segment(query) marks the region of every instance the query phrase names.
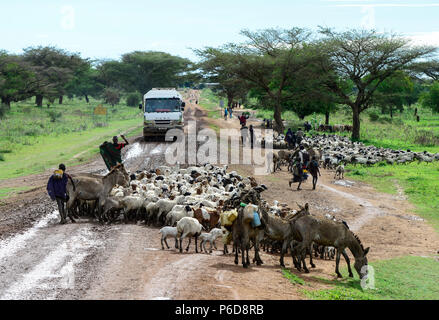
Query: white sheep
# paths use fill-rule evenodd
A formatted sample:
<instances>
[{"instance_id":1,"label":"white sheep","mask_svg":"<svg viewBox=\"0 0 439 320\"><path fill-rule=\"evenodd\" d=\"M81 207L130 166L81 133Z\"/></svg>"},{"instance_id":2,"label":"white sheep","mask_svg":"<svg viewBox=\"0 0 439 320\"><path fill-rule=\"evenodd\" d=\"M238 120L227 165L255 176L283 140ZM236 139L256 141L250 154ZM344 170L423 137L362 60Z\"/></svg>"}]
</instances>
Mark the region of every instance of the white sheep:
<instances>
[{"instance_id":1,"label":"white sheep","mask_svg":"<svg viewBox=\"0 0 439 320\"><path fill-rule=\"evenodd\" d=\"M181 195L177 197L177 198L173 200L165 199L160 199L157 203L158 207L159 205L159 211L157 215L157 221L159 221L162 219L166 218L166 216L172 209L175 205L178 205L183 203L185 199L185 197Z\"/></svg>"},{"instance_id":2,"label":"white sheep","mask_svg":"<svg viewBox=\"0 0 439 320\"><path fill-rule=\"evenodd\" d=\"M182 240L187 237L189 237L188 247L187 245L186 252L187 250L188 252L191 241L191 237L195 237L195 249L197 254L198 252L197 241L198 237L201 233L201 231L203 228L201 224L199 223L197 219L190 217L183 217L177 224L177 236L179 239L179 248L181 253L182 251Z\"/></svg>"},{"instance_id":3,"label":"white sheep","mask_svg":"<svg viewBox=\"0 0 439 320\"><path fill-rule=\"evenodd\" d=\"M186 205L176 205L166 216L165 224L169 226L174 226L178 221L184 217L193 217L193 212L190 206Z\"/></svg>"},{"instance_id":4,"label":"white sheep","mask_svg":"<svg viewBox=\"0 0 439 320\"><path fill-rule=\"evenodd\" d=\"M202 233L199 238L200 240L200 251L203 252L203 248L204 248L204 252L208 253L205 246L206 242L210 242L210 249L209 253L212 253L212 247L213 247L217 250L216 244L215 243L216 239L223 236L223 232L222 229L218 228L214 228L208 233Z\"/></svg>"},{"instance_id":5,"label":"white sheep","mask_svg":"<svg viewBox=\"0 0 439 320\"><path fill-rule=\"evenodd\" d=\"M171 227L167 226L160 229L159 233L161 233L161 242L162 250L164 250L164 247L163 242L165 243L168 249L170 248L166 240L169 237L173 237L175 240L175 248L178 249L177 232L177 228L175 227Z\"/></svg>"}]
</instances>

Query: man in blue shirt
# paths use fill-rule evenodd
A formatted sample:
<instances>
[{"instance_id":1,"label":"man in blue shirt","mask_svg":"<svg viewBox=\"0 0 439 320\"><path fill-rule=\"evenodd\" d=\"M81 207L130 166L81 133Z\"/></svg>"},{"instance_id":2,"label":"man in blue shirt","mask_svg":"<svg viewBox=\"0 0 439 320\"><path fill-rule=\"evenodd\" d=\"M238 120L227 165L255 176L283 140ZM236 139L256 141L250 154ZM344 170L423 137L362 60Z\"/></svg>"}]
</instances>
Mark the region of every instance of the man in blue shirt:
<instances>
[{"instance_id":1,"label":"man in blue shirt","mask_svg":"<svg viewBox=\"0 0 439 320\"><path fill-rule=\"evenodd\" d=\"M56 170L49 180L47 186L47 190L49 195L52 200L57 202L58 207L61 218L61 224L66 224L66 210L64 205L68 200L69 198L67 194L67 187L68 179L72 178L65 172L66 168L64 164L59 164L59 170ZM70 217L73 223L75 220L71 217Z\"/></svg>"}]
</instances>

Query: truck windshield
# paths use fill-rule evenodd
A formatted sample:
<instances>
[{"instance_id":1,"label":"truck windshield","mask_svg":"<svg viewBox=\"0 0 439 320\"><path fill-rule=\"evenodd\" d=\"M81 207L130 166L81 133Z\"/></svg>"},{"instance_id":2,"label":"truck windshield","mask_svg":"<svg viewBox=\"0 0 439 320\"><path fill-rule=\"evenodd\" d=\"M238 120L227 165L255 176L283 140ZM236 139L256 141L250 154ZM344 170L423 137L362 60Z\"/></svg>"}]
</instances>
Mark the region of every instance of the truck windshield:
<instances>
[{"instance_id":1,"label":"truck windshield","mask_svg":"<svg viewBox=\"0 0 439 320\"><path fill-rule=\"evenodd\" d=\"M147 99L146 102L146 112L177 112L181 111L180 106L181 108L181 103L179 99Z\"/></svg>"}]
</instances>

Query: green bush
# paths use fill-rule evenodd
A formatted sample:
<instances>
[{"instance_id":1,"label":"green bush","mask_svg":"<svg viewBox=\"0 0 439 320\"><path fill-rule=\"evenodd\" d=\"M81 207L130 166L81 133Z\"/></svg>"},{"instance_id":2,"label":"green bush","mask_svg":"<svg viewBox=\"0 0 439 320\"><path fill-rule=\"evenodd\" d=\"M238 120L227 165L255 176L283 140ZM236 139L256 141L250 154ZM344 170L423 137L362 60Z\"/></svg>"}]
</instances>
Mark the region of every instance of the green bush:
<instances>
[{"instance_id":1,"label":"green bush","mask_svg":"<svg viewBox=\"0 0 439 320\"><path fill-rule=\"evenodd\" d=\"M48 114L51 122L55 122L61 118L62 117L62 113L60 112L54 111L56 110L51 110L47 112L49 113Z\"/></svg>"},{"instance_id":2,"label":"green bush","mask_svg":"<svg viewBox=\"0 0 439 320\"><path fill-rule=\"evenodd\" d=\"M0 153L0 161L5 161L4 158L3 154Z\"/></svg>"},{"instance_id":3,"label":"green bush","mask_svg":"<svg viewBox=\"0 0 439 320\"><path fill-rule=\"evenodd\" d=\"M134 93L129 93L126 98L126 104L131 107L137 107L141 101L142 99L142 95L137 92L132 92Z\"/></svg>"},{"instance_id":4,"label":"green bush","mask_svg":"<svg viewBox=\"0 0 439 320\"><path fill-rule=\"evenodd\" d=\"M369 115L369 117L370 121L375 122L379 120L380 119L380 115L379 117L378 113L374 112L370 112Z\"/></svg>"},{"instance_id":5,"label":"green bush","mask_svg":"<svg viewBox=\"0 0 439 320\"><path fill-rule=\"evenodd\" d=\"M120 94L118 90L116 89L111 88L107 88L104 90L103 97L106 103L107 103L113 106L114 106L119 103L120 99Z\"/></svg>"},{"instance_id":6,"label":"green bush","mask_svg":"<svg viewBox=\"0 0 439 320\"><path fill-rule=\"evenodd\" d=\"M8 108L6 104L0 104L0 119L3 119L4 115L5 116L8 109Z\"/></svg>"}]
</instances>

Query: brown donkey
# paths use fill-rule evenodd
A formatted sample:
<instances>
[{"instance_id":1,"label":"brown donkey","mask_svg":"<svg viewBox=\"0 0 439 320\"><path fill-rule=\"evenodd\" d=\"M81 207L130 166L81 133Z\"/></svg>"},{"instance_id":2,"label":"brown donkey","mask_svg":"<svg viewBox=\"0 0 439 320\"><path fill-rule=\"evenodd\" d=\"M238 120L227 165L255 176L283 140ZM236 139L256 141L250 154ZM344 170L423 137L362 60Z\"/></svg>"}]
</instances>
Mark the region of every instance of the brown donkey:
<instances>
[{"instance_id":1,"label":"brown donkey","mask_svg":"<svg viewBox=\"0 0 439 320\"><path fill-rule=\"evenodd\" d=\"M339 271L340 254L344 257L348 266L349 276L354 277L350 265L350 260L344 249L349 248L355 258L354 268L362 279L368 272L361 269L368 264L366 256L370 248L364 249L359 238L347 228L345 224L326 219L314 217L310 215L306 215L296 219L291 222L293 231L300 241L297 245L291 244L291 252L297 255L304 266L305 272L309 272L306 266L305 261L306 249L310 248L313 242L320 245L327 246L332 246L337 249L336 262L336 267L335 271L338 277L342 277Z\"/></svg>"}]
</instances>

